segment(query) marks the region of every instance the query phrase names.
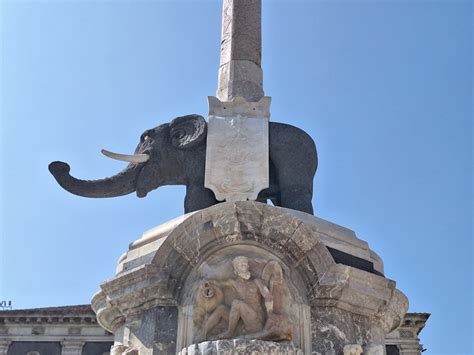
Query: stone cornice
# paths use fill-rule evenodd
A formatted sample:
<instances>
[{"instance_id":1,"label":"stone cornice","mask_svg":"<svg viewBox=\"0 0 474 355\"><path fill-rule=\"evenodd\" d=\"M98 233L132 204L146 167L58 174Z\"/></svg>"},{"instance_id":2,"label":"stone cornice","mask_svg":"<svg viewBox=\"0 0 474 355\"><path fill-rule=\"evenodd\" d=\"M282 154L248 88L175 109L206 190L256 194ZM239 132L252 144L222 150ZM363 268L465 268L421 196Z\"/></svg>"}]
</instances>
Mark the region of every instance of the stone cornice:
<instances>
[{"instance_id":1,"label":"stone cornice","mask_svg":"<svg viewBox=\"0 0 474 355\"><path fill-rule=\"evenodd\" d=\"M401 323L400 328L401 330L406 329L410 329L415 331L416 335L418 335L425 326L427 321L430 316L430 313L407 313L403 320L402 325Z\"/></svg>"},{"instance_id":2,"label":"stone cornice","mask_svg":"<svg viewBox=\"0 0 474 355\"><path fill-rule=\"evenodd\" d=\"M2 336L2 341L13 342L60 342L67 338L67 341L82 342L88 342L86 343L95 342L113 342L114 340L112 334L105 335L101 336L97 336L85 335L73 338L64 333L63 335L37 336L26 335L24 336L16 335L12 335Z\"/></svg>"}]
</instances>

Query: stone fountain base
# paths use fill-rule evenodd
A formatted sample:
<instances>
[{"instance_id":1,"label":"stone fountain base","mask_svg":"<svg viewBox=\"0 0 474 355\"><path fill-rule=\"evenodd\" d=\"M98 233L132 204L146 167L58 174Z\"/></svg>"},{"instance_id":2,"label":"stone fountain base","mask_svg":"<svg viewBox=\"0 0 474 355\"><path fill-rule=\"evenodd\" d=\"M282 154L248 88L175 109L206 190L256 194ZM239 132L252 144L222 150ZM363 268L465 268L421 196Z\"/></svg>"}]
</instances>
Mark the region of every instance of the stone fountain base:
<instances>
[{"instance_id":1,"label":"stone fountain base","mask_svg":"<svg viewBox=\"0 0 474 355\"><path fill-rule=\"evenodd\" d=\"M101 284L101 291L94 296L92 305L100 325L115 334L115 345L110 353L114 355L199 354L361 354L376 355L384 353L385 336L399 325L408 308L408 300L395 286L395 282L384 277L382 260L349 230L313 216L256 202L236 202L219 204L184 216L153 229L131 245L126 253L120 258L116 276Z\"/></svg>"}]
</instances>

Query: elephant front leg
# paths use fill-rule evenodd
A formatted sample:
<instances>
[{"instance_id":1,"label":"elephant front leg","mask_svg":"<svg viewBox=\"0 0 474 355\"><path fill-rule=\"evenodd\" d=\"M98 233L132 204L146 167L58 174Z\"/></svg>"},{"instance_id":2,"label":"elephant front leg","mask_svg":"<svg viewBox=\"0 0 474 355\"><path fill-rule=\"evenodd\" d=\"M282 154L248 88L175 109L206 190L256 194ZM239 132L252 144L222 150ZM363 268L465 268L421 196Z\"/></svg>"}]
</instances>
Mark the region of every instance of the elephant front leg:
<instances>
[{"instance_id":1,"label":"elephant front leg","mask_svg":"<svg viewBox=\"0 0 474 355\"><path fill-rule=\"evenodd\" d=\"M299 186L289 186L281 189L281 195L280 199L281 207L297 210L308 213L313 215L312 196L312 192L307 188Z\"/></svg>"},{"instance_id":2,"label":"elephant front leg","mask_svg":"<svg viewBox=\"0 0 474 355\"><path fill-rule=\"evenodd\" d=\"M214 205L218 203L213 192L203 186L199 185L187 185L186 190L185 202L184 203L185 213L191 212L206 208Z\"/></svg>"}]
</instances>

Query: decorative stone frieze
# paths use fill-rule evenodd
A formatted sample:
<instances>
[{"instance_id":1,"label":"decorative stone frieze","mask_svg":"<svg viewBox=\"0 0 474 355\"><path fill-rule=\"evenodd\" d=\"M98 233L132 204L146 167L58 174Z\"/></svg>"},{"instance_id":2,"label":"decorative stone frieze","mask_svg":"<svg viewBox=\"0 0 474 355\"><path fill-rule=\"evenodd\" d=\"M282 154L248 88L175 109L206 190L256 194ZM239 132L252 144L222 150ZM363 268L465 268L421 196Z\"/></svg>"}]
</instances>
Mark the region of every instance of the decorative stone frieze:
<instances>
[{"instance_id":1,"label":"decorative stone frieze","mask_svg":"<svg viewBox=\"0 0 474 355\"><path fill-rule=\"evenodd\" d=\"M102 349L101 355L107 351L113 341L112 335L97 324L96 316L89 305L12 310L0 312L0 354L12 355L38 352L42 355L48 354L63 355L83 355L96 354L98 349ZM8 353L7 352L7 344L11 344Z\"/></svg>"}]
</instances>

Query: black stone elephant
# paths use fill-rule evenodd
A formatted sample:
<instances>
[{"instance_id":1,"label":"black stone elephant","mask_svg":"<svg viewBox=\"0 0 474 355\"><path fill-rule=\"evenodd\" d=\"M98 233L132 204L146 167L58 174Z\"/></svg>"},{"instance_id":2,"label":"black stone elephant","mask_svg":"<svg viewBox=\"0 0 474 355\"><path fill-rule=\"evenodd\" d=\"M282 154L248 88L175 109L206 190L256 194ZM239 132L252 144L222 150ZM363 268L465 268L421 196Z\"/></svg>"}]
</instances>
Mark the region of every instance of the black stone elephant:
<instances>
[{"instance_id":1,"label":"black stone elephant","mask_svg":"<svg viewBox=\"0 0 474 355\"><path fill-rule=\"evenodd\" d=\"M81 196L99 198L120 196L136 191L137 197L145 197L148 192L165 185L186 185L186 194L184 204L186 213L205 208L218 203L212 191L204 187L207 124L203 117L195 114L175 118L170 122L144 132L133 156L128 156L105 152L106 155L129 161L129 165L122 171L113 176L98 180L82 180L74 178L69 174L70 168L68 164L57 161L50 164L49 169L59 184L69 192ZM270 199L274 205L294 209L313 214L312 202L313 180L317 166L317 154L315 145L310 136L300 129L290 125L270 122L269 130L270 186L259 194L258 201L265 202Z\"/></svg>"}]
</instances>

